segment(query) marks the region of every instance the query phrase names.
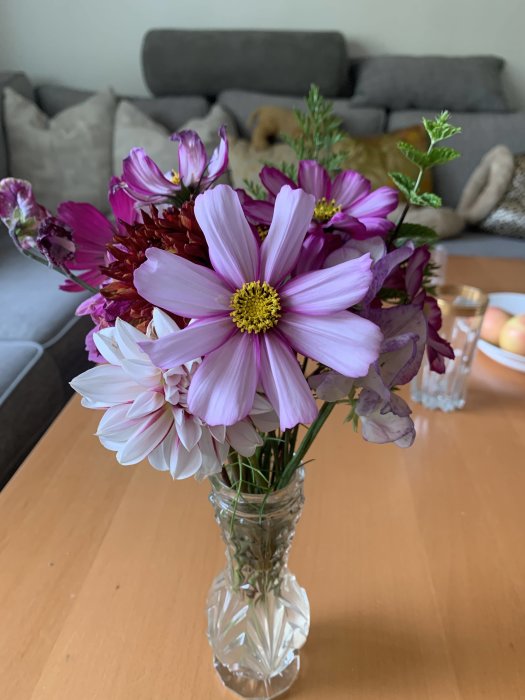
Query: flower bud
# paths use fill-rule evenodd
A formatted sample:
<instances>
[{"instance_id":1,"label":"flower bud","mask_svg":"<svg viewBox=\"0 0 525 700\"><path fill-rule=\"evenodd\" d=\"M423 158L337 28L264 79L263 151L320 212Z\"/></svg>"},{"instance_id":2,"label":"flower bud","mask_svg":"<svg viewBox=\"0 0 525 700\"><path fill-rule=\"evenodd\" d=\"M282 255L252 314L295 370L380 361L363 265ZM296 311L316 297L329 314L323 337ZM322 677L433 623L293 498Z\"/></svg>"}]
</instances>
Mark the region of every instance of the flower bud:
<instances>
[{"instance_id":1,"label":"flower bud","mask_svg":"<svg viewBox=\"0 0 525 700\"><path fill-rule=\"evenodd\" d=\"M39 250L49 263L58 267L64 267L67 262L73 260L75 253L75 245L73 241L72 230L59 219L53 216L49 216L40 223L38 229L36 243Z\"/></svg>"}]
</instances>

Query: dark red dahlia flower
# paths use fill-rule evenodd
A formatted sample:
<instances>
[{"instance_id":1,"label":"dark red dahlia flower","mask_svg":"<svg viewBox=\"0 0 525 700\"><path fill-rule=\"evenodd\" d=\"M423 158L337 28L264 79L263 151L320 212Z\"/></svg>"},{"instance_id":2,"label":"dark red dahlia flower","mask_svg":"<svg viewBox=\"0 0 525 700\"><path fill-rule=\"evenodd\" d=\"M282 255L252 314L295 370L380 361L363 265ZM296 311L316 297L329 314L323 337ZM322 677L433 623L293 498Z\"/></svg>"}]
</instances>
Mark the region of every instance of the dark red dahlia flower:
<instances>
[{"instance_id":1,"label":"dark red dahlia flower","mask_svg":"<svg viewBox=\"0 0 525 700\"><path fill-rule=\"evenodd\" d=\"M151 206L150 213L142 212L142 223L124 224L125 232L115 234L108 248L113 261L101 269L111 280L99 290L108 301L129 302L126 309L120 317L144 332L151 319L153 306L139 295L133 283L134 272L146 259L146 250L151 247L170 251L195 263L211 267L206 240L195 218L193 201L187 201L181 208L171 207L159 211L156 206ZM186 321L177 317L177 322L182 326L186 325Z\"/></svg>"}]
</instances>

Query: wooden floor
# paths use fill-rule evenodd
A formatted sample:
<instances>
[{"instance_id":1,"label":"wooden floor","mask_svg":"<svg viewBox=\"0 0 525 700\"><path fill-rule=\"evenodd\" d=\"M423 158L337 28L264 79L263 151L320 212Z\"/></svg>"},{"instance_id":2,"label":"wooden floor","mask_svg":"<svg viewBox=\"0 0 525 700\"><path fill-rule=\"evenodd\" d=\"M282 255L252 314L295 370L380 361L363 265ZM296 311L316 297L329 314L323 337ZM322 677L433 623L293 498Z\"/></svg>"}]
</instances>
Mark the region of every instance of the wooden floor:
<instances>
[{"instance_id":1,"label":"wooden floor","mask_svg":"<svg viewBox=\"0 0 525 700\"><path fill-rule=\"evenodd\" d=\"M411 450L365 444L335 411L311 452L316 461L308 467L305 511L292 549L291 568L309 594L312 610L311 634L303 651L301 677L287 697L308 700L517 700L525 697L525 376L501 367L479 354L475 362L467 408L449 415L414 408L418 437ZM205 635L204 603L209 584L223 564L223 548L207 497L207 483L175 482L145 465L121 468L93 436L100 414L82 409L74 398L0 496L0 699L8 700L211 700L231 697L216 680ZM448 278L453 282L483 283L488 290L525 290L525 263L452 262Z\"/></svg>"}]
</instances>

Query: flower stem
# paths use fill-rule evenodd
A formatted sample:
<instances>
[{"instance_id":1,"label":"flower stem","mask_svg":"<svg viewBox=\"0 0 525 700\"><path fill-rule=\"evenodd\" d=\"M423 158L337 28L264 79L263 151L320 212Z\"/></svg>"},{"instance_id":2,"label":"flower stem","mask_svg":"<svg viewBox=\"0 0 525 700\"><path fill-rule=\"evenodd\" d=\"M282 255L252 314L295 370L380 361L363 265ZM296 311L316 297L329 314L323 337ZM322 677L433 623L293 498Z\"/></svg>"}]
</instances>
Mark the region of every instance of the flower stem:
<instances>
[{"instance_id":1,"label":"flower stem","mask_svg":"<svg viewBox=\"0 0 525 700\"><path fill-rule=\"evenodd\" d=\"M314 441L325 422L335 406L335 402L325 402L319 411L318 416L308 429L298 449L290 461L285 468L277 485L277 489L284 488L289 482L295 471L301 464L304 457Z\"/></svg>"},{"instance_id":2,"label":"flower stem","mask_svg":"<svg viewBox=\"0 0 525 700\"><path fill-rule=\"evenodd\" d=\"M26 257L58 272L91 293L92 294L98 294L99 289L92 287L83 280L69 271L64 267L59 267L51 264L43 257L35 253L31 250L23 250L18 248L24 257Z\"/></svg>"}]
</instances>

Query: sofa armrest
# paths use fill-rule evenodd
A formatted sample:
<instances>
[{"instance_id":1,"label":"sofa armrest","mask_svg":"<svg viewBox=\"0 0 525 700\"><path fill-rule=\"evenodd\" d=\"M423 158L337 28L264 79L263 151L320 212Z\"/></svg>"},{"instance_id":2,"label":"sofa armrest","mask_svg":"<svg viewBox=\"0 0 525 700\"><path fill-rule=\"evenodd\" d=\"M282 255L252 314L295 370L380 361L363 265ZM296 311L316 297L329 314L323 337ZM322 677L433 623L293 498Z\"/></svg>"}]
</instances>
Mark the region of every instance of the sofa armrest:
<instances>
[{"instance_id":1,"label":"sofa armrest","mask_svg":"<svg viewBox=\"0 0 525 700\"><path fill-rule=\"evenodd\" d=\"M0 72L0 179L6 177L10 174L9 167L9 157L3 115L3 88L10 87L28 99L33 99L33 88L27 76L22 72Z\"/></svg>"}]
</instances>

